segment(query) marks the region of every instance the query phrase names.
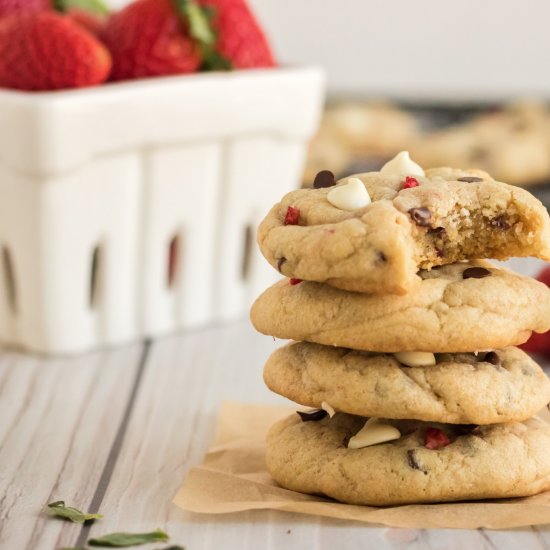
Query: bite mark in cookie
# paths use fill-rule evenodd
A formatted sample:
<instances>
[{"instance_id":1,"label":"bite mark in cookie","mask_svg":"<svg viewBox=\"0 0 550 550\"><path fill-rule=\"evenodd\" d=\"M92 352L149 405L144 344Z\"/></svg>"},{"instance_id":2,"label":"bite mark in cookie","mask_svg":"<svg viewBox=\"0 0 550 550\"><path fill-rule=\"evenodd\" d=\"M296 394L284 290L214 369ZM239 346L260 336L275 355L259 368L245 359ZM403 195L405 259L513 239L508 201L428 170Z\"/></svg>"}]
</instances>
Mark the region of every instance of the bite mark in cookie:
<instances>
[{"instance_id":1,"label":"bite mark in cookie","mask_svg":"<svg viewBox=\"0 0 550 550\"><path fill-rule=\"evenodd\" d=\"M276 269L280 257L286 258L285 275L305 280L323 282L336 287L359 292L404 294L419 283L418 270L475 258L505 259L511 256L534 256L550 260L550 219L544 206L525 190L492 180L489 175L479 171L468 171L440 168L427 171L425 175L412 175L385 170L346 177L333 187L330 175L318 175L316 188L291 192L275 205L260 226L258 240L262 253ZM392 261L379 262L380 254Z\"/></svg>"}]
</instances>

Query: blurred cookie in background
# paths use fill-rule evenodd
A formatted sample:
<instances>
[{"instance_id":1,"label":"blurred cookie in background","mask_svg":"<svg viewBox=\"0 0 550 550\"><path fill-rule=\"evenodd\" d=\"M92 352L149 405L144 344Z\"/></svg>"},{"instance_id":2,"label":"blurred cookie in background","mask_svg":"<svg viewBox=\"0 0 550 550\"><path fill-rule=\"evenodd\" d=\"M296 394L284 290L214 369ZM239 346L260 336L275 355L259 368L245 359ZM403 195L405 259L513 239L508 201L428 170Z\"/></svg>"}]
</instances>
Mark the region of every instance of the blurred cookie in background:
<instances>
[{"instance_id":1,"label":"blurred cookie in background","mask_svg":"<svg viewBox=\"0 0 550 550\"><path fill-rule=\"evenodd\" d=\"M323 118L319 131L311 143L304 179L304 185L311 185L316 174L321 170L329 169L338 177L345 175L353 167L359 166L365 169L378 169L386 160L407 147L415 138L418 132L415 116L388 103L374 103L342 102L328 107Z\"/></svg>"},{"instance_id":2,"label":"blurred cookie in background","mask_svg":"<svg viewBox=\"0 0 550 550\"><path fill-rule=\"evenodd\" d=\"M464 166L489 171L495 179L513 184L529 186L550 181L550 112L546 105L534 102L518 102L504 107L500 110L483 113L463 123L422 135L409 144L409 150L416 161L426 168L441 166Z\"/></svg>"},{"instance_id":3,"label":"blurred cookie in background","mask_svg":"<svg viewBox=\"0 0 550 550\"><path fill-rule=\"evenodd\" d=\"M328 107L319 131L311 143L307 165L303 181L305 186L310 186L319 170L330 169L338 178L349 174L377 170L400 150L408 150L413 158L426 169L441 166L461 166L480 169L491 173L496 180L523 186L538 185L537 194L544 191L542 183L550 183L550 107L544 103L533 101L519 101L493 109L478 105L447 106L412 105L405 109L388 103L366 102L362 103L341 101Z\"/></svg>"}]
</instances>

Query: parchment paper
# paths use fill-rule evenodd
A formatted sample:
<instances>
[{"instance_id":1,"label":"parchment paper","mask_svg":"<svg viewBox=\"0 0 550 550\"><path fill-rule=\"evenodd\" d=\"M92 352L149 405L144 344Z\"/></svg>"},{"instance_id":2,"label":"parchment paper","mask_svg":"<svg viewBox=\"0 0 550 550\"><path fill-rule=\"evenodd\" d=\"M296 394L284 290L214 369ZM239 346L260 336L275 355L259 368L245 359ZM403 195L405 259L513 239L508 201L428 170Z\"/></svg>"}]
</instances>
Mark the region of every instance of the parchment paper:
<instances>
[{"instance_id":1,"label":"parchment paper","mask_svg":"<svg viewBox=\"0 0 550 550\"><path fill-rule=\"evenodd\" d=\"M187 511L212 514L217 514L257 509L267 509L288 511L306 514L410 528L483 528L498 529L550 523L550 491L532 497L500 500L438 504L406 505L390 507L374 507L341 504L331 500L302 494L284 489L275 484L268 473L264 460L265 446L265 436L271 424L296 410L291 408L230 403L224 403L221 409L214 443L206 455L202 464L192 469L174 500L174 504Z\"/></svg>"}]
</instances>

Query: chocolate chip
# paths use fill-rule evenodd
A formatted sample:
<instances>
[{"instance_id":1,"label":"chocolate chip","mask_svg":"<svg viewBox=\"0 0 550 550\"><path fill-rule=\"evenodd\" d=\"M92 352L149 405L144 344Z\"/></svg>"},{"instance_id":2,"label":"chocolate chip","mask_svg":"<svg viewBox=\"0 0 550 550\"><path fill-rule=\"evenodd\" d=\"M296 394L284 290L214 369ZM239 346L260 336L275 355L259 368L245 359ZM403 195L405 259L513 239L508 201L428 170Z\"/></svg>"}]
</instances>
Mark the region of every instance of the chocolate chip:
<instances>
[{"instance_id":1,"label":"chocolate chip","mask_svg":"<svg viewBox=\"0 0 550 550\"><path fill-rule=\"evenodd\" d=\"M491 271L485 268L481 267L471 267L463 271L462 275L464 279L475 278L477 279L486 277L491 275Z\"/></svg>"},{"instance_id":2,"label":"chocolate chip","mask_svg":"<svg viewBox=\"0 0 550 550\"><path fill-rule=\"evenodd\" d=\"M498 366L501 364L501 360L499 356L496 352L492 351L486 354L484 358L484 362L487 362L493 365Z\"/></svg>"},{"instance_id":3,"label":"chocolate chip","mask_svg":"<svg viewBox=\"0 0 550 550\"><path fill-rule=\"evenodd\" d=\"M427 471L422 468L419 464L416 459L416 453L414 449L410 449L408 450L407 451L407 461L409 466L413 469L418 470L424 473L425 474L427 474Z\"/></svg>"},{"instance_id":4,"label":"chocolate chip","mask_svg":"<svg viewBox=\"0 0 550 550\"><path fill-rule=\"evenodd\" d=\"M413 208L408 211L411 217L416 224L420 226L429 226L431 218L431 213L429 209L425 207L421 207L419 208Z\"/></svg>"},{"instance_id":5,"label":"chocolate chip","mask_svg":"<svg viewBox=\"0 0 550 550\"><path fill-rule=\"evenodd\" d=\"M301 417L302 422L315 421L319 421L326 417L329 414L323 409L314 409L310 411L297 411L297 414Z\"/></svg>"},{"instance_id":6,"label":"chocolate chip","mask_svg":"<svg viewBox=\"0 0 550 550\"><path fill-rule=\"evenodd\" d=\"M315 189L331 187L335 185L336 181L333 172L326 170L318 172L314 179L313 186Z\"/></svg>"},{"instance_id":7,"label":"chocolate chip","mask_svg":"<svg viewBox=\"0 0 550 550\"><path fill-rule=\"evenodd\" d=\"M282 265L288 260L284 257L282 257L278 260L277 264L277 268L280 273L281 271Z\"/></svg>"},{"instance_id":8,"label":"chocolate chip","mask_svg":"<svg viewBox=\"0 0 550 550\"><path fill-rule=\"evenodd\" d=\"M491 226L500 229L508 229L512 226L506 221L506 218L504 214L502 214L494 218L489 222Z\"/></svg>"},{"instance_id":9,"label":"chocolate chip","mask_svg":"<svg viewBox=\"0 0 550 550\"><path fill-rule=\"evenodd\" d=\"M377 258L378 256L378 261L383 262L383 263L387 262L387 258L385 254L381 251L378 251Z\"/></svg>"},{"instance_id":10,"label":"chocolate chip","mask_svg":"<svg viewBox=\"0 0 550 550\"><path fill-rule=\"evenodd\" d=\"M431 228L427 231L431 234L433 234L437 237L438 237L442 238L446 236L446 229L443 227L437 227L435 228Z\"/></svg>"},{"instance_id":11,"label":"chocolate chip","mask_svg":"<svg viewBox=\"0 0 550 550\"><path fill-rule=\"evenodd\" d=\"M458 180L457 181L469 183L479 182L483 181L483 178L477 177L473 177L469 176L471 177L464 177L458 178Z\"/></svg>"},{"instance_id":12,"label":"chocolate chip","mask_svg":"<svg viewBox=\"0 0 550 550\"><path fill-rule=\"evenodd\" d=\"M444 257L444 253L443 249L439 248L436 247L435 249L437 257L442 258Z\"/></svg>"}]
</instances>

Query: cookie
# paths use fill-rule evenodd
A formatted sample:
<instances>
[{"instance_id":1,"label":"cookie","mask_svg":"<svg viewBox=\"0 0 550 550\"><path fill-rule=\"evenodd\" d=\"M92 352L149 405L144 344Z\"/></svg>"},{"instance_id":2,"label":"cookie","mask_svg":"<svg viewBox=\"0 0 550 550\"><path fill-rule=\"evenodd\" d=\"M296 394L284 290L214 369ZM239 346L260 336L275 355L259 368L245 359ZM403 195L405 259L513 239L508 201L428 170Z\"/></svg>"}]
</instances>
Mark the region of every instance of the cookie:
<instances>
[{"instance_id":1,"label":"cookie","mask_svg":"<svg viewBox=\"0 0 550 550\"><path fill-rule=\"evenodd\" d=\"M387 157L392 156L413 142L418 132L415 120L412 115L389 104L379 103L341 103L328 108L321 124L321 132L330 135L349 150L356 157L372 156L381 157Z\"/></svg>"},{"instance_id":2,"label":"cookie","mask_svg":"<svg viewBox=\"0 0 550 550\"><path fill-rule=\"evenodd\" d=\"M424 167L431 167L445 165L469 167L473 166L490 172L495 178L516 185L530 185L550 180L550 115L546 106L533 103L510 105L510 106L500 111L483 114L467 122L434 132L416 139L410 146L411 152Z\"/></svg>"},{"instance_id":3,"label":"cookie","mask_svg":"<svg viewBox=\"0 0 550 550\"><path fill-rule=\"evenodd\" d=\"M521 423L511 423L477 427L430 424L412 421L389 421L401 432L401 437L392 441L358 449L347 449L348 441L363 427L366 418L338 413L332 418L327 417L319 421L302 422L298 415L293 415L275 424L268 433L266 457L267 466L275 481L285 488L305 493L325 495L345 503L368 505L386 505L528 496L550 488L550 426L537 418ZM441 439L430 439L432 434L440 435Z\"/></svg>"},{"instance_id":4,"label":"cookie","mask_svg":"<svg viewBox=\"0 0 550 550\"><path fill-rule=\"evenodd\" d=\"M251 320L259 332L280 338L306 341L367 351L386 352L423 351L437 353L491 350L525 342L533 331L544 332L550 329L550 288L539 282L483 261L452 264L420 273L421 281L414 290L405 295L369 295L342 290L318 283L283 280L266 290L252 306Z\"/></svg>"},{"instance_id":5,"label":"cookie","mask_svg":"<svg viewBox=\"0 0 550 550\"><path fill-rule=\"evenodd\" d=\"M486 353L437 354L435 365L412 367L402 364L394 355L362 352L304 342L294 342L275 351L264 366L264 381L271 390L301 405L318 408L327 402L334 410L361 416L431 421L458 424L487 424L527 420L550 402L550 381L540 367L525 353L518 348L510 347Z\"/></svg>"},{"instance_id":6,"label":"cookie","mask_svg":"<svg viewBox=\"0 0 550 550\"><path fill-rule=\"evenodd\" d=\"M445 168L430 170L423 176L408 177L403 173L390 173L394 170L422 171L410 161L400 156L402 168L394 165L389 171L364 173L341 180L336 187L325 187L335 182L320 178L317 188L297 190L286 195L281 202L274 206L259 227L258 242L265 259L285 276L326 283L343 289L374 293L405 293L418 284L417 270L467 259L486 258L503 259L513 256L533 256L550 260L550 218L543 204L525 190L492 180L488 174L478 171L464 171Z\"/></svg>"}]
</instances>

